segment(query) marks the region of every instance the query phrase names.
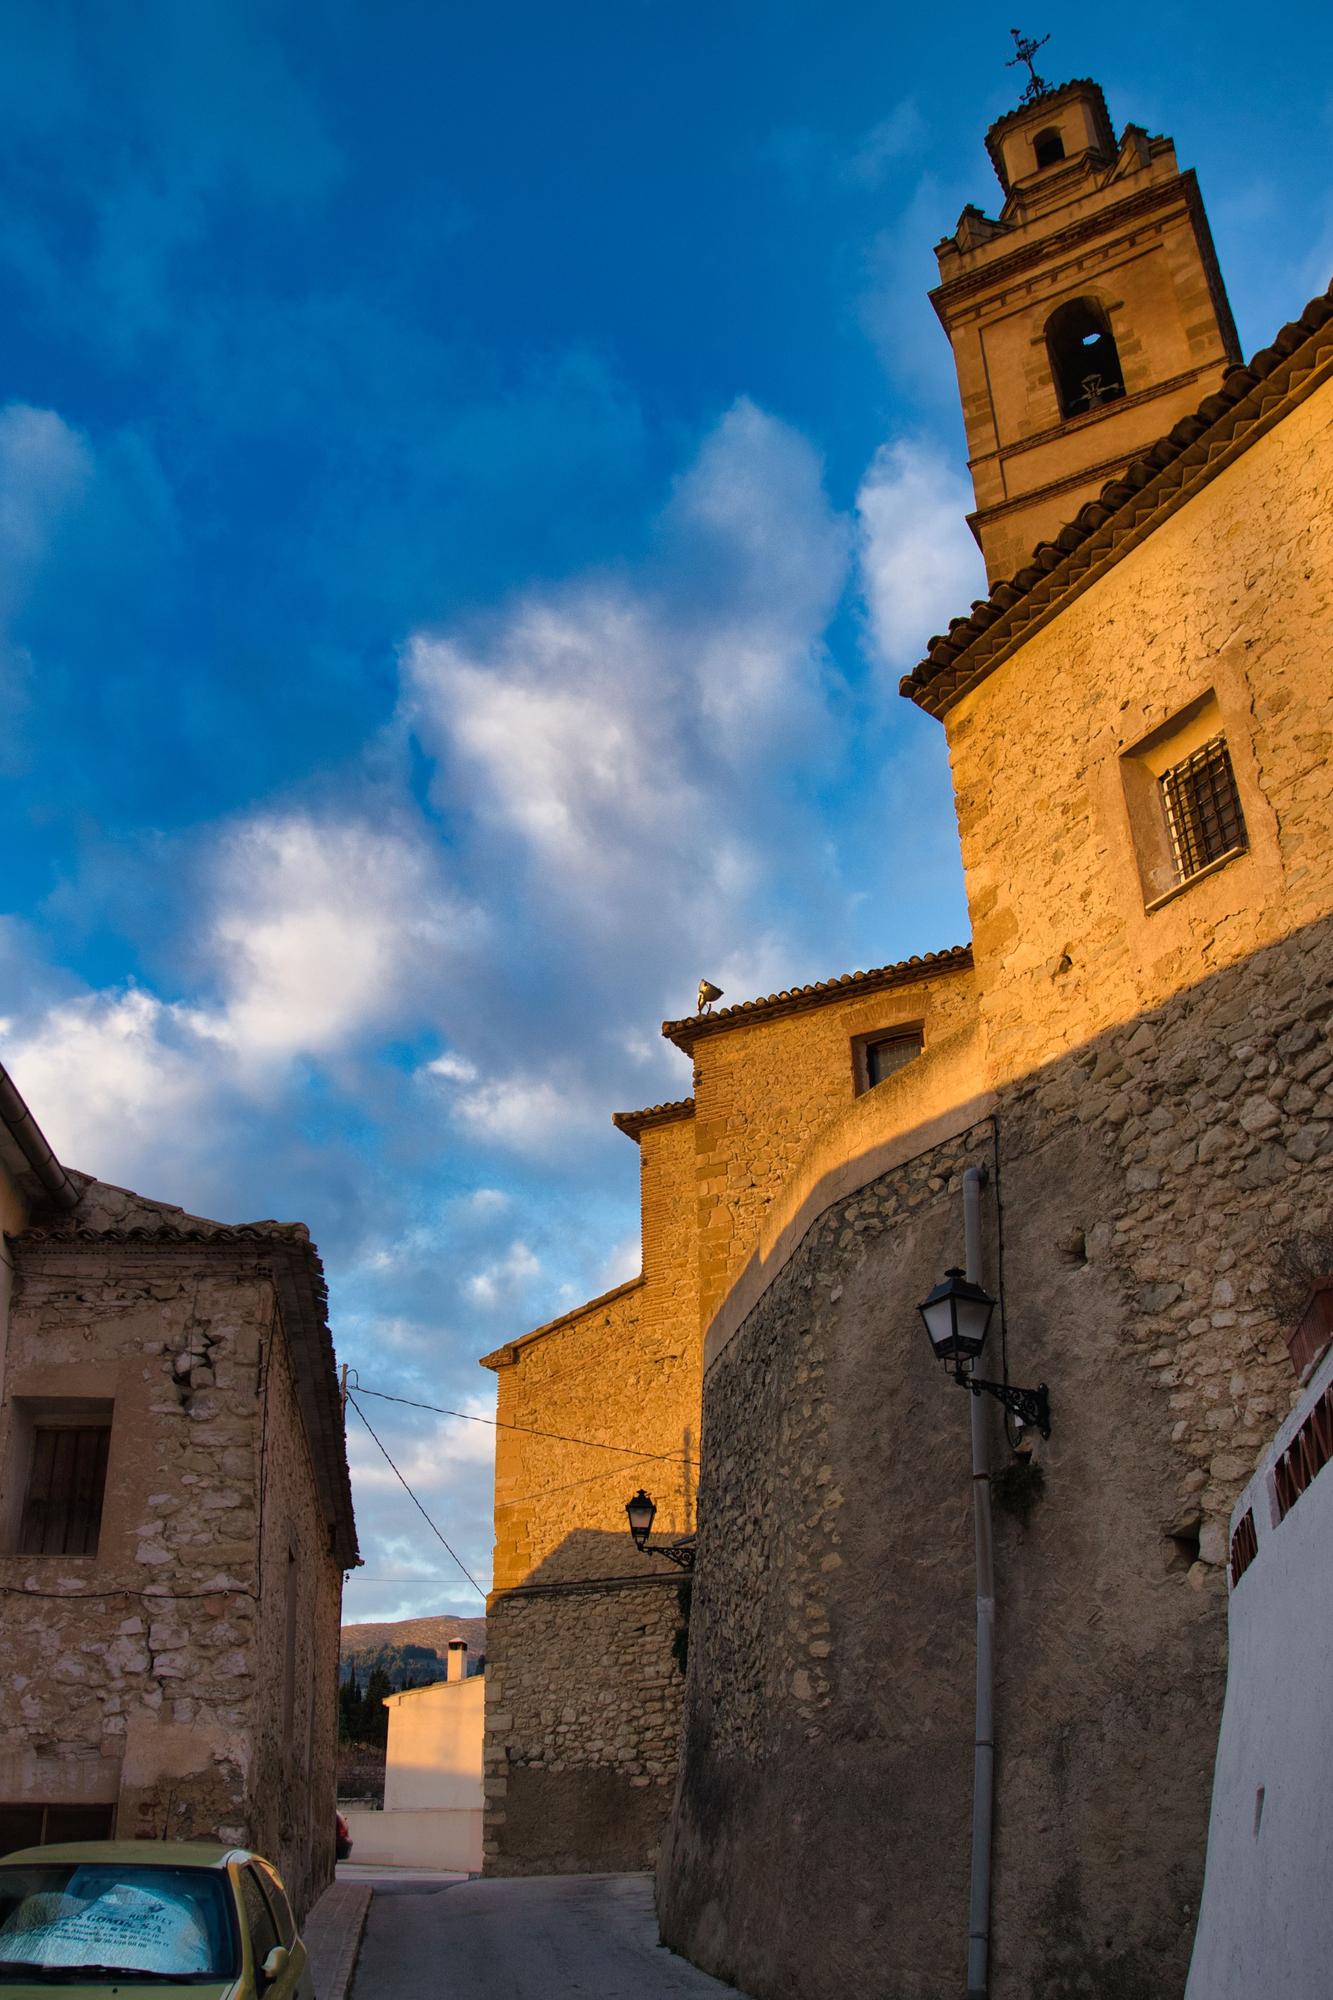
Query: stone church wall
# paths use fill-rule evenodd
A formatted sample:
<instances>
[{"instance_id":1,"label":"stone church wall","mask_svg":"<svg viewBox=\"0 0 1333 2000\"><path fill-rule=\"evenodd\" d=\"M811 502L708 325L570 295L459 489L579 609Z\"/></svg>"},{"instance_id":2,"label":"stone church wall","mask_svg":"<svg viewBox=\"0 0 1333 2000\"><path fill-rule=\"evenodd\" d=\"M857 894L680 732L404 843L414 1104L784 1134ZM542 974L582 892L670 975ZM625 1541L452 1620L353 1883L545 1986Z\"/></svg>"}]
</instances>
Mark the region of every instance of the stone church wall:
<instances>
[{"instance_id":1,"label":"stone church wall","mask_svg":"<svg viewBox=\"0 0 1333 2000\"><path fill-rule=\"evenodd\" d=\"M997 1490L997 1796L992 1964L995 2000L1069 2000L1084 1991L1150 1996L1182 1991L1200 1883L1224 1661L1226 1514L1296 1388L1283 1341L1309 1278L1333 1256L1333 929L1325 918L1004 1087L993 1118L840 1198L809 1228L711 1364L705 1385L706 1454L681 1781L658 1886L666 1941L761 2000L825 2000L863 1990L894 2000L953 2000L965 1964L972 1735L973 1585L966 1403L929 1354L914 1304L961 1251L961 1168L987 1165L988 1278L1003 1278L1012 1379L1051 1383L1054 1436L1036 1449L1042 1489L1013 1473ZM996 1413L994 1464L1006 1461Z\"/></svg>"},{"instance_id":2,"label":"stone church wall","mask_svg":"<svg viewBox=\"0 0 1333 2000\"><path fill-rule=\"evenodd\" d=\"M161 1836L252 1841L283 1870L296 1905L304 1908L332 1872L333 1740L341 1579L318 1504L270 1277L256 1271L254 1254L175 1246L19 1241L7 1349L1 1509L10 1534L0 1558L4 1701L0 1706L0 1797L11 1803L114 1805L118 1838ZM114 1405L101 1535L94 1557L19 1557L13 1551L27 1457L21 1432L25 1408L72 1396ZM282 1743L288 1546L298 1554L294 1701L299 1724ZM263 1579L255 1560L263 1531Z\"/></svg>"}]
</instances>

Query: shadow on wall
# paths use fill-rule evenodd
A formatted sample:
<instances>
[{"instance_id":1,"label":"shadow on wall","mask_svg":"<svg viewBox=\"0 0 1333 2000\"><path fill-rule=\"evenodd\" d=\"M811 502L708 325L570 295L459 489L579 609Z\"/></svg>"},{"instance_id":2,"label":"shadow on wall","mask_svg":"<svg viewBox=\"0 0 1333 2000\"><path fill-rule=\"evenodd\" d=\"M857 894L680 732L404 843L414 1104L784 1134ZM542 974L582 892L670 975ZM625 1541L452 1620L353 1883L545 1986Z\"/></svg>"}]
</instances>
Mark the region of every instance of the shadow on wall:
<instances>
[{"instance_id":1,"label":"shadow on wall","mask_svg":"<svg viewBox=\"0 0 1333 2000\"><path fill-rule=\"evenodd\" d=\"M577 1529L534 1572L530 1583L492 1597L488 1610L486 1790L487 1873L597 1872L642 1869L654 1865L678 1764L683 1678L679 1664L688 1604L679 1569L635 1550L626 1526L621 1532Z\"/></svg>"},{"instance_id":2,"label":"shadow on wall","mask_svg":"<svg viewBox=\"0 0 1333 2000\"><path fill-rule=\"evenodd\" d=\"M1053 1438L1035 1448L1044 1483L997 1506L997 1780L992 1967L995 1994L1059 2000L1087 1991L1141 2000L1182 1992L1199 1892L1225 1657L1224 1568L1229 1507L1297 1389L1283 1339L1333 1241L1333 926L1323 922L1202 982L1180 998L1051 1063L1000 1093L995 1115L838 1198L806 1231L715 1359L704 1384L706 1456L690 1648L683 1773L658 1881L665 1941L762 2000L842 2000L849 1991L954 2000L966 1958L975 1618L967 1402L932 1359L914 1306L961 1251L961 1173L969 1163L988 1167L986 1280L1004 1284L1011 1379L1052 1385ZM983 1372L1002 1372L1004 1341L997 1327ZM1005 1461L998 1410L987 1404L997 1466Z\"/></svg>"}]
</instances>

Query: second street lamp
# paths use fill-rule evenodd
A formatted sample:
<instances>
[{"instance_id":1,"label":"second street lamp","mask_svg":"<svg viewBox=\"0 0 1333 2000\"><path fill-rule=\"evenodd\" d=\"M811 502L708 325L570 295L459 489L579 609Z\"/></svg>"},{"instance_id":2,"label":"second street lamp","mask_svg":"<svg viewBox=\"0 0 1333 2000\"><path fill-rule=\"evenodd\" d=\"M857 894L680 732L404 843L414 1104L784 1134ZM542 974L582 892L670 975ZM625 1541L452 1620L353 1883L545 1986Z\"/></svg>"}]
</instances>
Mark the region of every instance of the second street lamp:
<instances>
[{"instance_id":1,"label":"second street lamp","mask_svg":"<svg viewBox=\"0 0 1333 2000\"><path fill-rule=\"evenodd\" d=\"M972 1372L986 1339L995 1302L981 1286L967 1279L959 1267L950 1267L943 1282L935 1287L918 1308L936 1357L952 1366L953 1379L976 1395L986 1392L1002 1403L1022 1425L1034 1426L1045 1440L1050 1436L1049 1393L1044 1383L1031 1390L981 1379Z\"/></svg>"},{"instance_id":2,"label":"second street lamp","mask_svg":"<svg viewBox=\"0 0 1333 2000\"><path fill-rule=\"evenodd\" d=\"M649 1540L657 1509L651 1497L641 1488L625 1505L631 1535L637 1549L643 1553L663 1558L686 1570L692 1570L695 1565L695 1539L692 1535L673 1543L651 1546Z\"/></svg>"}]
</instances>

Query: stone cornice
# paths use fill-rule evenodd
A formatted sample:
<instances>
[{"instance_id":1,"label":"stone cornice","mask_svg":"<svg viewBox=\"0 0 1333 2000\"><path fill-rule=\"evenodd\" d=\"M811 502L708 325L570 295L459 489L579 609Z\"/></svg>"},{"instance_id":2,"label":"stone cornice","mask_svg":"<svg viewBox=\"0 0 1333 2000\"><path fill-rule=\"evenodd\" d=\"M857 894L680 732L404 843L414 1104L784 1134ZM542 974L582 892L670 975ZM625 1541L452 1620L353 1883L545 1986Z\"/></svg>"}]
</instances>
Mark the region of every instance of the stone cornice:
<instances>
[{"instance_id":1,"label":"stone cornice","mask_svg":"<svg viewBox=\"0 0 1333 2000\"><path fill-rule=\"evenodd\" d=\"M688 1054L700 1038L741 1027L950 972L968 969L972 962L971 945L961 945L917 956L880 968L848 974L737 1004L717 1012L662 1023L662 1034Z\"/></svg>"},{"instance_id":2,"label":"stone cornice","mask_svg":"<svg viewBox=\"0 0 1333 2000\"><path fill-rule=\"evenodd\" d=\"M1329 287L1245 366L1231 369L1220 387L1107 485L1052 540L1038 544L1028 565L974 604L970 615L952 620L948 634L932 639L927 657L900 682L900 693L933 715L942 716L967 691L1003 663L1077 595L1088 588L1333 374L1333 287Z\"/></svg>"}]
</instances>

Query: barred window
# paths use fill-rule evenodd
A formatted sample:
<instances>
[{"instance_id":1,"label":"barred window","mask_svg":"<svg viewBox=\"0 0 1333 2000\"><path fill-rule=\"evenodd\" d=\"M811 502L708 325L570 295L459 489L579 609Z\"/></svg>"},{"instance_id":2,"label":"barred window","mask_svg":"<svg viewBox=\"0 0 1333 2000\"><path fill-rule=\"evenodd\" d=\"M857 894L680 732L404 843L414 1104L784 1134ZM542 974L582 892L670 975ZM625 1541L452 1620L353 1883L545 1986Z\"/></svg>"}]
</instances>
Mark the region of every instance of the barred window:
<instances>
[{"instance_id":1,"label":"barred window","mask_svg":"<svg viewBox=\"0 0 1333 2000\"><path fill-rule=\"evenodd\" d=\"M1160 782L1178 880L1187 881L1214 862L1247 847L1247 835L1226 739L1219 734L1162 775Z\"/></svg>"},{"instance_id":2,"label":"barred window","mask_svg":"<svg viewBox=\"0 0 1333 2000\"><path fill-rule=\"evenodd\" d=\"M855 1045L857 1088L863 1091L880 1084L922 1052L923 1036L920 1028L913 1027L884 1034L857 1038Z\"/></svg>"},{"instance_id":3,"label":"barred window","mask_svg":"<svg viewBox=\"0 0 1333 2000\"><path fill-rule=\"evenodd\" d=\"M100 1531L109 1441L109 1424L36 1425L32 1434L32 1455L23 1512L18 1553L24 1555L95 1555Z\"/></svg>"}]
</instances>

